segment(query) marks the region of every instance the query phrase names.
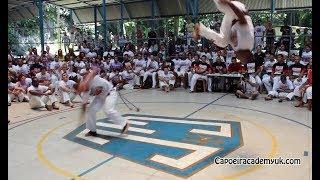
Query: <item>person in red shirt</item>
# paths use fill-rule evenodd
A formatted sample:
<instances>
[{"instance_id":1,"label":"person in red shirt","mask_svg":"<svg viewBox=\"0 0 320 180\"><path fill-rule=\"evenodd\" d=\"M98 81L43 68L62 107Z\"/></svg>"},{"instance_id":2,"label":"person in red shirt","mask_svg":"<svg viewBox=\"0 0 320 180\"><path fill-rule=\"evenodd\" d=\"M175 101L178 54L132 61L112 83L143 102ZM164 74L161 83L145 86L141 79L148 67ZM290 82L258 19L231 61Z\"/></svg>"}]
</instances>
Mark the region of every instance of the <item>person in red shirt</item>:
<instances>
[{"instance_id":1,"label":"person in red shirt","mask_svg":"<svg viewBox=\"0 0 320 180\"><path fill-rule=\"evenodd\" d=\"M300 86L296 86L294 90L294 95L295 95L298 102L297 103L295 106L296 107L302 107L306 102L307 104L308 110L312 111L312 59L311 59L308 65L307 80L307 81Z\"/></svg>"}]
</instances>

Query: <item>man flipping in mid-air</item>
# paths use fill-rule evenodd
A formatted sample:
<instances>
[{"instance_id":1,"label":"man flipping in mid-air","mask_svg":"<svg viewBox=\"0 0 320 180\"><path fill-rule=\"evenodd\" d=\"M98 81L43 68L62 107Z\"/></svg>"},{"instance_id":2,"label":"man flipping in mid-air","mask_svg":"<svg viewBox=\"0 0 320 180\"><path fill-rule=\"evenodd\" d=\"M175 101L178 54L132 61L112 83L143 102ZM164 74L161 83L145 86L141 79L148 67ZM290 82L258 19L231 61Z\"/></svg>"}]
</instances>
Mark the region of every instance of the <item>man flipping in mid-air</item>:
<instances>
[{"instance_id":1,"label":"man flipping in mid-air","mask_svg":"<svg viewBox=\"0 0 320 180\"><path fill-rule=\"evenodd\" d=\"M217 45L221 47L226 47L229 43L236 52L237 59L240 59L241 63L245 64L253 59L253 56L251 52L253 48L254 44L254 29L251 18L248 14L248 12L244 4L238 1L222 0L214 0L218 10L224 13L224 15L220 29L220 34L206 27L201 23L195 24L194 31L194 39L198 41L199 35L213 41Z\"/></svg>"}]
</instances>

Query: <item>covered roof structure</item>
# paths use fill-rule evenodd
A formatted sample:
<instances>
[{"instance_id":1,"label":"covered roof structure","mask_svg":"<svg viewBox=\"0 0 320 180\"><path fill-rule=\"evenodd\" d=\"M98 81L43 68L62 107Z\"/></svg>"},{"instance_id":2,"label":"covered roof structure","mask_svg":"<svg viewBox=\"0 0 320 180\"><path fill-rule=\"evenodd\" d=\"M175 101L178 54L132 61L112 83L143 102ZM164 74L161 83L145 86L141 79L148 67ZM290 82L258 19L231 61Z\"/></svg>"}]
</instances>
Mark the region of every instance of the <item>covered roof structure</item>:
<instances>
[{"instance_id":1,"label":"covered roof structure","mask_svg":"<svg viewBox=\"0 0 320 180\"><path fill-rule=\"evenodd\" d=\"M152 0L105 0L106 4L106 13L107 21L120 20L121 18L121 5L123 2L123 19L151 19L151 6ZM102 21L102 0L40 0L44 3L49 3L61 7L72 10L72 17L75 24L94 23L94 7L97 7L97 20L98 22ZM299 9L310 8L312 7L312 0L240 0L240 1L244 3L250 11L270 11L272 2L273 1L275 2L275 10ZM190 2L189 11L190 16L193 11L193 0L154 0L154 5L155 9L154 14L156 18L175 16L179 16L188 14L187 2ZM13 22L38 16L38 0L8 0L8 21ZM213 1L214 0L199 0L198 14L212 14L218 12Z\"/></svg>"}]
</instances>

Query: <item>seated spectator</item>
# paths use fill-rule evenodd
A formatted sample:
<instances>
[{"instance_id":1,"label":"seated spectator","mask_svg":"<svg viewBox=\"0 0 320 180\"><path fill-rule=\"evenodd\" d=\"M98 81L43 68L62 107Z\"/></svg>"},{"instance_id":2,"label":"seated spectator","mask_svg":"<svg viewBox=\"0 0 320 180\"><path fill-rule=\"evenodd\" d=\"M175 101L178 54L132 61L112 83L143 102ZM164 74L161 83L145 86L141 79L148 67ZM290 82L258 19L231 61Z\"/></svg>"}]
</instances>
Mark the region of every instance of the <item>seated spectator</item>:
<instances>
[{"instance_id":1,"label":"seated spectator","mask_svg":"<svg viewBox=\"0 0 320 180\"><path fill-rule=\"evenodd\" d=\"M300 58L299 56L295 56L294 59L294 64L292 64L289 68L289 78L293 83L294 87L299 86L304 83L307 79L308 78L303 78L304 73L305 75L306 70L305 66L300 63Z\"/></svg>"},{"instance_id":2,"label":"seated spectator","mask_svg":"<svg viewBox=\"0 0 320 180\"><path fill-rule=\"evenodd\" d=\"M27 102L29 101L29 97L27 95L27 89L30 85L30 81L29 83L26 79L26 76L24 75L20 75L18 78L18 82L15 83L14 91L18 93L18 101L21 102Z\"/></svg>"},{"instance_id":3,"label":"seated spectator","mask_svg":"<svg viewBox=\"0 0 320 180\"><path fill-rule=\"evenodd\" d=\"M57 101L56 97L54 96L52 91L46 86L39 85L39 80L35 77L33 77L32 80L32 85L28 88L29 104L32 109L37 109L43 107L44 107L49 111L51 111L53 107L53 109L60 109L55 106L55 102ZM50 100L52 104L52 106L48 106L47 103Z\"/></svg>"},{"instance_id":4,"label":"seated spectator","mask_svg":"<svg viewBox=\"0 0 320 180\"><path fill-rule=\"evenodd\" d=\"M311 46L309 45L305 45L305 51L303 51L301 56L302 60L301 64L302 64L306 66L309 62L312 57L312 53Z\"/></svg>"},{"instance_id":5,"label":"seated spectator","mask_svg":"<svg viewBox=\"0 0 320 180\"><path fill-rule=\"evenodd\" d=\"M168 67L164 67L163 72L164 73L159 74L159 85L165 92L169 92L169 91L174 89L175 80L175 76L171 73L169 73L169 71Z\"/></svg>"},{"instance_id":6,"label":"seated spectator","mask_svg":"<svg viewBox=\"0 0 320 180\"><path fill-rule=\"evenodd\" d=\"M190 93L193 93L194 91L194 87L197 81L197 80L201 78L206 80L207 82L207 88L210 93L211 91L211 80L212 79L208 80L207 74L210 74L212 71L209 64L207 63L206 62L206 57L204 54L201 58L201 61L197 67L194 67L195 71L195 75L194 73L191 80L190 89Z\"/></svg>"},{"instance_id":7,"label":"seated spectator","mask_svg":"<svg viewBox=\"0 0 320 180\"><path fill-rule=\"evenodd\" d=\"M294 90L294 95L298 98L296 98L298 102L295 106L296 107L302 107L306 102L308 105L308 110L312 111L312 60L311 60L308 65L307 81L302 84L303 85L297 86L296 86Z\"/></svg>"},{"instance_id":8,"label":"seated spectator","mask_svg":"<svg viewBox=\"0 0 320 180\"><path fill-rule=\"evenodd\" d=\"M227 68L225 62L222 62L220 56L217 56L216 60L217 61L212 64L212 71L213 73L226 74L227 72ZM218 84L218 89L215 90L217 91L221 91L225 88L224 87L226 80L226 78L224 77L213 77L213 79L214 83ZM210 87L208 90L210 92L212 91ZM211 77L209 80L211 86Z\"/></svg>"},{"instance_id":9,"label":"seated spectator","mask_svg":"<svg viewBox=\"0 0 320 180\"><path fill-rule=\"evenodd\" d=\"M11 102L15 99L17 98L19 93L16 91L14 91L14 84L12 82L11 76L8 75L8 106L11 106Z\"/></svg>"},{"instance_id":10,"label":"seated spectator","mask_svg":"<svg viewBox=\"0 0 320 180\"><path fill-rule=\"evenodd\" d=\"M133 89L134 86L136 86L135 79L136 81L135 77L135 73L133 71L131 66L126 66L124 71L122 72L123 84L124 84L123 88L126 89Z\"/></svg>"},{"instance_id":11,"label":"seated spectator","mask_svg":"<svg viewBox=\"0 0 320 180\"><path fill-rule=\"evenodd\" d=\"M286 74L285 76L284 74L280 76L280 78L279 82L275 83L277 82L274 83L273 90L268 92L268 96L264 98L266 99L264 100L272 100L273 97L280 97L279 102L283 102L283 100L292 100L292 99L294 95L293 90L294 90L293 83L289 80L287 80Z\"/></svg>"},{"instance_id":12,"label":"seated spectator","mask_svg":"<svg viewBox=\"0 0 320 180\"><path fill-rule=\"evenodd\" d=\"M64 104L68 104L72 109L74 106L75 105L71 102L75 99L76 95L76 89L74 88L77 83L75 81L71 80L70 81L67 73L63 73L62 75L62 79L59 83L60 98L60 102Z\"/></svg>"},{"instance_id":13,"label":"seated spectator","mask_svg":"<svg viewBox=\"0 0 320 180\"><path fill-rule=\"evenodd\" d=\"M247 73L245 73L243 78L240 79L240 82L238 90L236 92L236 96L239 98L241 98L253 100L257 98L259 94L259 92L257 90L255 78L250 75Z\"/></svg>"},{"instance_id":14,"label":"seated spectator","mask_svg":"<svg viewBox=\"0 0 320 180\"><path fill-rule=\"evenodd\" d=\"M147 63L146 67L146 71L143 76L143 84L145 84L145 82L148 76L152 76L152 88L155 88L156 86L156 78L157 72L159 68L159 65L157 61L155 61L154 55L151 54L150 56L150 60Z\"/></svg>"},{"instance_id":15,"label":"seated spectator","mask_svg":"<svg viewBox=\"0 0 320 180\"><path fill-rule=\"evenodd\" d=\"M242 73L243 67L242 69L241 63L237 62L236 57L232 57L231 60L231 62L227 68L227 73L230 74L238 74Z\"/></svg>"}]
</instances>

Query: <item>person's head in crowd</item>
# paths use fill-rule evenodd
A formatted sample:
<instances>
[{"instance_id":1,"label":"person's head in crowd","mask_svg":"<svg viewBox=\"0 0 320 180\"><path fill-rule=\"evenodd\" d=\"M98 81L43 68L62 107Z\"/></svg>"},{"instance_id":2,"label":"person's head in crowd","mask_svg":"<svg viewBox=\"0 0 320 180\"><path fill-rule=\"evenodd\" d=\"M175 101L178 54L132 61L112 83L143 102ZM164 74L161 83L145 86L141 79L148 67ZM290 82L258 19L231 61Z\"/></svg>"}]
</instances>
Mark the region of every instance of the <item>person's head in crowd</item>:
<instances>
[{"instance_id":1,"label":"person's head in crowd","mask_svg":"<svg viewBox=\"0 0 320 180\"><path fill-rule=\"evenodd\" d=\"M159 52L158 55L157 55L159 60L161 61L162 59L162 53Z\"/></svg>"},{"instance_id":2,"label":"person's head in crowd","mask_svg":"<svg viewBox=\"0 0 320 180\"><path fill-rule=\"evenodd\" d=\"M295 57L296 55L294 53L290 55L290 61L294 62L295 61Z\"/></svg>"},{"instance_id":3,"label":"person's head in crowd","mask_svg":"<svg viewBox=\"0 0 320 180\"><path fill-rule=\"evenodd\" d=\"M237 63L237 61L236 57L232 57L231 60L232 65L233 64Z\"/></svg>"},{"instance_id":4,"label":"person's head in crowd","mask_svg":"<svg viewBox=\"0 0 320 180\"><path fill-rule=\"evenodd\" d=\"M100 76L101 78L105 78L106 77L106 73L105 70L101 69L103 70L100 70Z\"/></svg>"},{"instance_id":5,"label":"person's head in crowd","mask_svg":"<svg viewBox=\"0 0 320 180\"><path fill-rule=\"evenodd\" d=\"M86 63L85 68L87 71L90 70L90 66L91 68L90 63Z\"/></svg>"},{"instance_id":6,"label":"person's head in crowd","mask_svg":"<svg viewBox=\"0 0 320 180\"><path fill-rule=\"evenodd\" d=\"M125 48L126 51L129 51L130 49L129 45L126 45Z\"/></svg>"},{"instance_id":7,"label":"person's head in crowd","mask_svg":"<svg viewBox=\"0 0 320 180\"><path fill-rule=\"evenodd\" d=\"M178 60L179 58L179 54L180 53L176 52L174 54L174 59Z\"/></svg>"},{"instance_id":8,"label":"person's head in crowd","mask_svg":"<svg viewBox=\"0 0 320 180\"><path fill-rule=\"evenodd\" d=\"M206 63L207 59L207 56L206 55L202 55L201 57L201 61L204 63Z\"/></svg>"},{"instance_id":9,"label":"person's head in crowd","mask_svg":"<svg viewBox=\"0 0 320 180\"><path fill-rule=\"evenodd\" d=\"M24 84L26 81L26 76L22 74L21 73L18 77L18 81L22 84Z\"/></svg>"},{"instance_id":10,"label":"person's head in crowd","mask_svg":"<svg viewBox=\"0 0 320 180\"><path fill-rule=\"evenodd\" d=\"M39 81L37 77L32 77L32 86L37 87L39 86Z\"/></svg>"},{"instance_id":11,"label":"person's head in crowd","mask_svg":"<svg viewBox=\"0 0 320 180\"><path fill-rule=\"evenodd\" d=\"M304 28L304 34L308 34L308 28L306 28L308 27Z\"/></svg>"},{"instance_id":12,"label":"person's head in crowd","mask_svg":"<svg viewBox=\"0 0 320 180\"><path fill-rule=\"evenodd\" d=\"M284 25L284 26L288 26L288 20L286 19L283 21Z\"/></svg>"},{"instance_id":13,"label":"person's head in crowd","mask_svg":"<svg viewBox=\"0 0 320 180\"><path fill-rule=\"evenodd\" d=\"M197 54L194 55L194 60L197 61L199 61L199 55Z\"/></svg>"},{"instance_id":14,"label":"person's head in crowd","mask_svg":"<svg viewBox=\"0 0 320 180\"><path fill-rule=\"evenodd\" d=\"M22 67L24 63L22 58L19 58L17 62L17 65L21 67Z\"/></svg>"},{"instance_id":15,"label":"person's head in crowd","mask_svg":"<svg viewBox=\"0 0 320 180\"><path fill-rule=\"evenodd\" d=\"M45 64L46 62L47 64L47 58L45 57L41 57L40 61ZM37 57L36 59L38 59Z\"/></svg>"},{"instance_id":16,"label":"person's head in crowd","mask_svg":"<svg viewBox=\"0 0 320 180\"><path fill-rule=\"evenodd\" d=\"M285 45L283 44L281 44L279 48L279 50L284 51L285 51Z\"/></svg>"},{"instance_id":17,"label":"person's head in crowd","mask_svg":"<svg viewBox=\"0 0 320 180\"><path fill-rule=\"evenodd\" d=\"M12 61L8 61L8 68L12 68L13 66Z\"/></svg>"},{"instance_id":18,"label":"person's head in crowd","mask_svg":"<svg viewBox=\"0 0 320 180\"><path fill-rule=\"evenodd\" d=\"M67 64L65 63L64 62L61 66L62 73L63 72L67 72L68 68L67 69Z\"/></svg>"},{"instance_id":19,"label":"person's head in crowd","mask_svg":"<svg viewBox=\"0 0 320 180\"><path fill-rule=\"evenodd\" d=\"M166 61L170 61L171 59L169 54L166 54Z\"/></svg>"},{"instance_id":20,"label":"person's head in crowd","mask_svg":"<svg viewBox=\"0 0 320 180\"><path fill-rule=\"evenodd\" d=\"M183 60L186 60L187 56L185 52L183 52L181 56L182 61Z\"/></svg>"},{"instance_id":21,"label":"person's head in crowd","mask_svg":"<svg viewBox=\"0 0 320 180\"><path fill-rule=\"evenodd\" d=\"M270 61L275 61L276 59L275 53L273 52L271 52L270 55Z\"/></svg>"},{"instance_id":22,"label":"person's head in crowd","mask_svg":"<svg viewBox=\"0 0 320 180\"><path fill-rule=\"evenodd\" d=\"M166 66L163 68L164 74L168 74L169 70L170 69Z\"/></svg>"},{"instance_id":23,"label":"person's head in crowd","mask_svg":"<svg viewBox=\"0 0 320 180\"><path fill-rule=\"evenodd\" d=\"M80 52L79 55L80 60L81 60L85 57L85 53L84 52Z\"/></svg>"},{"instance_id":24,"label":"person's head in crowd","mask_svg":"<svg viewBox=\"0 0 320 180\"><path fill-rule=\"evenodd\" d=\"M262 52L262 48L261 45L257 45L256 49L258 53L261 53Z\"/></svg>"},{"instance_id":25,"label":"person's head in crowd","mask_svg":"<svg viewBox=\"0 0 320 180\"><path fill-rule=\"evenodd\" d=\"M216 58L216 63L219 64L222 62L221 58L222 57L218 56Z\"/></svg>"},{"instance_id":26,"label":"person's head in crowd","mask_svg":"<svg viewBox=\"0 0 320 180\"><path fill-rule=\"evenodd\" d=\"M153 61L155 60L155 58L153 54L150 54L150 60Z\"/></svg>"},{"instance_id":27,"label":"person's head in crowd","mask_svg":"<svg viewBox=\"0 0 320 180\"><path fill-rule=\"evenodd\" d=\"M47 68L44 66L43 65L40 69L40 73L43 75L45 75L47 71Z\"/></svg>"},{"instance_id":28,"label":"person's head in crowd","mask_svg":"<svg viewBox=\"0 0 320 180\"><path fill-rule=\"evenodd\" d=\"M147 60L149 55L148 51L147 53L146 51L144 54L144 60Z\"/></svg>"},{"instance_id":29,"label":"person's head in crowd","mask_svg":"<svg viewBox=\"0 0 320 180\"><path fill-rule=\"evenodd\" d=\"M62 49L58 49L58 56L63 56L63 54Z\"/></svg>"},{"instance_id":30,"label":"person's head in crowd","mask_svg":"<svg viewBox=\"0 0 320 180\"><path fill-rule=\"evenodd\" d=\"M55 62L58 62L59 61L59 57L57 56L55 56L54 59Z\"/></svg>"},{"instance_id":31,"label":"person's head in crowd","mask_svg":"<svg viewBox=\"0 0 320 180\"><path fill-rule=\"evenodd\" d=\"M287 79L285 74L282 74L280 77L281 82L284 84L286 84Z\"/></svg>"},{"instance_id":32,"label":"person's head in crowd","mask_svg":"<svg viewBox=\"0 0 320 180\"><path fill-rule=\"evenodd\" d=\"M46 48L47 53L49 53L50 49L50 47L51 46L47 45Z\"/></svg>"},{"instance_id":33,"label":"person's head in crowd","mask_svg":"<svg viewBox=\"0 0 320 180\"><path fill-rule=\"evenodd\" d=\"M305 44L305 50L306 52L310 52L311 50L311 46L307 44L306 46Z\"/></svg>"},{"instance_id":34,"label":"person's head in crowd","mask_svg":"<svg viewBox=\"0 0 320 180\"><path fill-rule=\"evenodd\" d=\"M29 48L28 50L30 55L34 54L33 53L33 48Z\"/></svg>"},{"instance_id":35,"label":"person's head in crowd","mask_svg":"<svg viewBox=\"0 0 320 180\"><path fill-rule=\"evenodd\" d=\"M10 74L8 74L8 83L12 82L12 78Z\"/></svg>"},{"instance_id":36,"label":"person's head in crowd","mask_svg":"<svg viewBox=\"0 0 320 180\"><path fill-rule=\"evenodd\" d=\"M117 63L118 61L118 56L116 54L114 57L114 62Z\"/></svg>"},{"instance_id":37,"label":"person's head in crowd","mask_svg":"<svg viewBox=\"0 0 320 180\"><path fill-rule=\"evenodd\" d=\"M137 54L137 59L140 60L142 59L142 54L143 53L139 52ZM126 55L127 55L127 54L126 53Z\"/></svg>"},{"instance_id":38,"label":"person's head in crowd","mask_svg":"<svg viewBox=\"0 0 320 180\"><path fill-rule=\"evenodd\" d=\"M295 64L299 64L301 59L300 56L296 55L298 56L294 56L294 62Z\"/></svg>"},{"instance_id":39,"label":"person's head in crowd","mask_svg":"<svg viewBox=\"0 0 320 180\"><path fill-rule=\"evenodd\" d=\"M38 55L37 50L36 48L33 48L33 53L36 55Z\"/></svg>"},{"instance_id":40,"label":"person's head in crowd","mask_svg":"<svg viewBox=\"0 0 320 180\"><path fill-rule=\"evenodd\" d=\"M208 47L204 47L204 52L206 53L210 52L209 51Z\"/></svg>"},{"instance_id":41,"label":"person's head in crowd","mask_svg":"<svg viewBox=\"0 0 320 180\"><path fill-rule=\"evenodd\" d=\"M284 62L283 55L282 54L278 54L277 57L277 62L281 64L282 63Z\"/></svg>"},{"instance_id":42,"label":"person's head in crowd","mask_svg":"<svg viewBox=\"0 0 320 180\"><path fill-rule=\"evenodd\" d=\"M123 59L123 61L128 61L129 60L128 55L129 54L124 54Z\"/></svg>"},{"instance_id":43,"label":"person's head in crowd","mask_svg":"<svg viewBox=\"0 0 320 180\"><path fill-rule=\"evenodd\" d=\"M71 57L72 59L72 56L65 56L64 58L64 62L69 62L70 60Z\"/></svg>"},{"instance_id":44,"label":"person's head in crowd","mask_svg":"<svg viewBox=\"0 0 320 180\"><path fill-rule=\"evenodd\" d=\"M192 58L192 53L190 51L188 54L188 59L191 61L193 57Z\"/></svg>"}]
</instances>

